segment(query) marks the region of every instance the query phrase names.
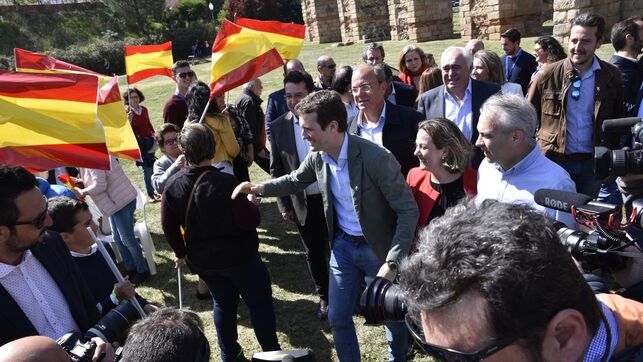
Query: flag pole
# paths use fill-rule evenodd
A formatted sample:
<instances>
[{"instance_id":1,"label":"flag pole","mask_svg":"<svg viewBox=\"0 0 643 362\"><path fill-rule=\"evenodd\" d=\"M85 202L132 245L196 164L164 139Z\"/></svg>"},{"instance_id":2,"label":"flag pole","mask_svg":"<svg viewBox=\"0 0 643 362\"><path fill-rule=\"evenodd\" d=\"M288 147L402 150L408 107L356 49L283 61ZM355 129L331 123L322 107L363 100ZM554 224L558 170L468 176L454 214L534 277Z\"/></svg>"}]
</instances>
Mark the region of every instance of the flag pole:
<instances>
[{"instance_id":1,"label":"flag pole","mask_svg":"<svg viewBox=\"0 0 643 362\"><path fill-rule=\"evenodd\" d=\"M208 101L200 118L198 123L203 123L203 121L205 117L211 101L209 98Z\"/></svg>"}]
</instances>

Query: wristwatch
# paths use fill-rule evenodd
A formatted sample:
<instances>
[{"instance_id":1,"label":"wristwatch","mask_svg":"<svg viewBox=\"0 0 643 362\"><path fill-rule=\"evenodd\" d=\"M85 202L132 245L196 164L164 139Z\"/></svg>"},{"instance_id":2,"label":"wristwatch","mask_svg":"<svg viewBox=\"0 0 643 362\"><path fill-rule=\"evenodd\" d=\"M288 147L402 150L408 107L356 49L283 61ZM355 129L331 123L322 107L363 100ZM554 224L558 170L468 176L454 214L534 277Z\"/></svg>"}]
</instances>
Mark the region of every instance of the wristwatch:
<instances>
[{"instance_id":1,"label":"wristwatch","mask_svg":"<svg viewBox=\"0 0 643 362\"><path fill-rule=\"evenodd\" d=\"M396 261L390 260L385 263L388 265L389 269L393 271L397 271L398 267L398 265Z\"/></svg>"}]
</instances>

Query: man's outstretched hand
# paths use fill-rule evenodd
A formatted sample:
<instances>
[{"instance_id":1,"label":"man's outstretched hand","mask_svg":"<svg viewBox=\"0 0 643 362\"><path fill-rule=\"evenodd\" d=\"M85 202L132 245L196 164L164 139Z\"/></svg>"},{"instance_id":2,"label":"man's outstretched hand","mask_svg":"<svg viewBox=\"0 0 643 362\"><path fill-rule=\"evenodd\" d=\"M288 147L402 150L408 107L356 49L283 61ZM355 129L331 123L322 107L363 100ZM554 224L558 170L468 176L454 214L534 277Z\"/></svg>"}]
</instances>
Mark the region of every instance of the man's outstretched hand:
<instances>
[{"instance_id":1,"label":"man's outstretched hand","mask_svg":"<svg viewBox=\"0 0 643 362\"><path fill-rule=\"evenodd\" d=\"M233 191L231 197L232 199L236 199L236 198L240 193L247 194L254 194L261 193L265 190L264 189L263 185L258 185L248 182L241 182Z\"/></svg>"}]
</instances>

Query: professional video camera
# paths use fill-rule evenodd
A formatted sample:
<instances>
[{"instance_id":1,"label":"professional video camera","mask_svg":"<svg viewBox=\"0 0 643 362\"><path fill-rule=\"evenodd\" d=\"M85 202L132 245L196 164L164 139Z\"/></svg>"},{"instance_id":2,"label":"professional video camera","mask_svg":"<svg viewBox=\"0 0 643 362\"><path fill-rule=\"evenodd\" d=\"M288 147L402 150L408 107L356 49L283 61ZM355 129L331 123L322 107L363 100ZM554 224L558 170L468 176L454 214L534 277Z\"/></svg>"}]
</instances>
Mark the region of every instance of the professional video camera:
<instances>
[{"instance_id":1,"label":"professional video camera","mask_svg":"<svg viewBox=\"0 0 643 362\"><path fill-rule=\"evenodd\" d=\"M593 165L594 172L596 179L603 179L609 176L623 176L629 174L639 174L643 173L643 150L611 150L602 146L594 146ZM605 138L611 135L631 135L636 143L643 143L643 118L633 117L630 118L625 118L605 120L602 124L602 131Z\"/></svg>"},{"instance_id":2,"label":"professional video camera","mask_svg":"<svg viewBox=\"0 0 643 362\"><path fill-rule=\"evenodd\" d=\"M628 232L635 230L641 231L643 227L643 200L635 200L632 205L633 209L629 217L625 217L621 206L595 201L589 196L577 193L550 189L540 189L534 194L534 199L539 205L558 210L571 213L578 224L583 225L592 231L588 233L567 228L564 224L558 222L554 224L561 241L568 249L574 258L579 261L586 273L599 269L609 273L621 270L626 267L626 258L642 258L643 254L639 252L631 252L623 250L638 241L628 236Z\"/></svg>"},{"instance_id":3,"label":"professional video camera","mask_svg":"<svg viewBox=\"0 0 643 362\"><path fill-rule=\"evenodd\" d=\"M360 298L360 309L361 313L365 318L365 325L377 325L391 321L398 321L403 320L407 312L407 307L402 298L399 287L388 280L380 277L375 277L367 286Z\"/></svg>"},{"instance_id":4,"label":"professional video camera","mask_svg":"<svg viewBox=\"0 0 643 362\"><path fill-rule=\"evenodd\" d=\"M122 344L127 336L127 331L130 325L141 316L130 302L120 304L116 307L108 312L96 325L91 328L84 334L80 332L76 331L69 332L58 339L57 342L67 353L73 360L81 362L91 361L96 345L90 338L98 337L107 343L118 342ZM120 360L120 351L117 351L117 356L116 360Z\"/></svg>"}]
</instances>

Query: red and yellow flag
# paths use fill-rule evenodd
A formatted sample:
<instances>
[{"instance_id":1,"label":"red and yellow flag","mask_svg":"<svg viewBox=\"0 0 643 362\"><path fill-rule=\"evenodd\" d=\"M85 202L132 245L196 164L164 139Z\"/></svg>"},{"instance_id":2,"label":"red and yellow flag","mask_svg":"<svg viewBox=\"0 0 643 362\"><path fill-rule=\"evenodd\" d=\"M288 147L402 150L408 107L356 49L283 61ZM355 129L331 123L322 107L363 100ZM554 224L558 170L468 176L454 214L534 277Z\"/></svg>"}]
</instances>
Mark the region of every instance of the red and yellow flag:
<instances>
[{"instance_id":1,"label":"red and yellow flag","mask_svg":"<svg viewBox=\"0 0 643 362\"><path fill-rule=\"evenodd\" d=\"M103 128L97 118L97 106L98 78L92 75L80 74L41 74L0 71L0 163L17 166L23 166L32 170L41 171L63 166L71 166L104 169L111 169Z\"/></svg>"},{"instance_id":2,"label":"red and yellow flag","mask_svg":"<svg viewBox=\"0 0 643 362\"><path fill-rule=\"evenodd\" d=\"M225 19L212 46L211 96L218 96L229 90L245 83L283 65L283 60L273 43L261 32L242 27Z\"/></svg>"},{"instance_id":3,"label":"red and yellow flag","mask_svg":"<svg viewBox=\"0 0 643 362\"><path fill-rule=\"evenodd\" d=\"M47 55L14 48L14 56L17 71L35 73L70 73L87 74L98 76L100 89L98 103L98 116L104 128L108 150L112 155L133 160L141 160L141 156L137 141L127 118L116 77L107 77L87 69L59 60Z\"/></svg>"},{"instance_id":4,"label":"red and yellow flag","mask_svg":"<svg viewBox=\"0 0 643 362\"><path fill-rule=\"evenodd\" d=\"M285 23L277 21L265 21L246 18L236 18L235 23L240 26L257 31L262 32L274 45L283 59L293 59L297 58L303 46L305 36L306 26L292 23Z\"/></svg>"},{"instance_id":5,"label":"red and yellow flag","mask_svg":"<svg viewBox=\"0 0 643 362\"><path fill-rule=\"evenodd\" d=\"M174 77L171 69L173 65L172 46L172 42L168 42L157 45L125 46L125 64L128 84L132 84L152 76L159 75L165 75L169 77Z\"/></svg>"}]
</instances>

